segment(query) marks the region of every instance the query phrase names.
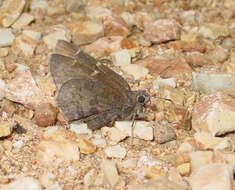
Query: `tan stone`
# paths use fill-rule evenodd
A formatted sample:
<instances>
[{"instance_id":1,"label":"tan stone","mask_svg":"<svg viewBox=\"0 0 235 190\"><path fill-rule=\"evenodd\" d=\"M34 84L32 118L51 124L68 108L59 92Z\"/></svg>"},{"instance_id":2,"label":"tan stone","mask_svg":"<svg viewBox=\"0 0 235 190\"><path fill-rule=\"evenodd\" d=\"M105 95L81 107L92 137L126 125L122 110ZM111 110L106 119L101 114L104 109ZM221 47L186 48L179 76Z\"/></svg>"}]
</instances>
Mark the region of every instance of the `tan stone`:
<instances>
[{"instance_id":1,"label":"tan stone","mask_svg":"<svg viewBox=\"0 0 235 190\"><path fill-rule=\"evenodd\" d=\"M175 20L171 19L160 19L153 22L148 22L150 23L145 24L144 30L144 34L145 38L155 43L160 43L172 40L175 40L180 38L180 31L178 26Z\"/></svg>"},{"instance_id":2,"label":"tan stone","mask_svg":"<svg viewBox=\"0 0 235 190\"><path fill-rule=\"evenodd\" d=\"M27 13L23 13L19 18L12 26L12 28L17 29L19 29L30 24L32 21L33 23L34 18L31 14Z\"/></svg>"},{"instance_id":3,"label":"tan stone","mask_svg":"<svg viewBox=\"0 0 235 190\"><path fill-rule=\"evenodd\" d=\"M193 174L191 178L191 186L192 190L207 190L209 187L209 189L222 190L232 190L232 174L229 168L226 164L222 164L212 163L214 164L209 164L202 167Z\"/></svg>"},{"instance_id":4,"label":"tan stone","mask_svg":"<svg viewBox=\"0 0 235 190\"><path fill-rule=\"evenodd\" d=\"M73 22L69 24L67 24L67 28L70 30L72 37L72 41L77 45L82 45L94 42L96 40L104 36L104 31L103 26L101 23L90 21L79 21L77 22Z\"/></svg>"},{"instance_id":5,"label":"tan stone","mask_svg":"<svg viewBox=\"0 0 235 190\"><path fill-rule=\"evenodd\" d=\"M177 169L181 176L189 176L191 172L191 167L190 163L186 163L179 165L177 168Z\"/></svg>"},{"instance_id":6,"label":"tan stone","mask_svg":"<svg viewBox=\"0 0 235 190\"><path fill-rule=\"evenodd\" d=\"M115 161L109 160L103 160L103 162L101 164L101 168L104 174L104 181L105 183L111 185L109 186L113 187L118 183L119 179L119 175L117 170L116 165L114 162Z\"/></svg>"},{"instance_id":7,"label":"tan stone","mask_svg":"<svg viewBox=\"0 0 235 190\"><path fill-rule=\"evenodd\" d=\"M0 11L0 25L2 25L4 27L8 27L12 25L21 14L22 10L23 11L26 1L24 0L8 0L3 2L5 3L2 5L2 9Z\"/></svg>"},{"instance_id":8,"label":"tan stone","mask_svg":"<svg viewBox=\"0 0 235 190\"><path fill-rule=\"evenodd\" d=\"M96 145L94 144L89 140L85 138L81 137L80 137L78 141L78 145L81 153L86 154L90 154L96 151Z\"/></svg>"},{"instance_id":9,"label":"tan stone","mask_svg":"<svg viewBox=\"0 0 235 190\"><path fill-rule=\"evenodd\" d=\"M197 169L208 164L212 163L213 156L213 152L209 151L194 151L196 152L191 152L189 155L191 160L191 164L192 172L196 171L196 169Z\"/></svg>"},{"instance_id":10,"label":"tan stone","mask_svg":"<svg viewBox=\"0 0 235 190\"><path fill-rule=\"evenodd\" d=\"M216 92L218 93L213 93L209 95L204 96L203 98L194 105L192 116L192 126L195 130L200 132L201 131L209 132L210 134L214 136L218 136L235 130L235 100L234 98L220 92Z\"/></svg>"},{"instance_id":11,"label":"tan stone","mask_svg":"<svg viewBox=\"0 0 235 190\"><path fill-rule=\"evenodd\" d=\"M1 121L0 124L0 137L3 138L1 137L6 137L10 135L11 135L11 134L13 130L14 125L15 127L15 123L13 122L5 121Z\"/></svg>"}]
</instances>

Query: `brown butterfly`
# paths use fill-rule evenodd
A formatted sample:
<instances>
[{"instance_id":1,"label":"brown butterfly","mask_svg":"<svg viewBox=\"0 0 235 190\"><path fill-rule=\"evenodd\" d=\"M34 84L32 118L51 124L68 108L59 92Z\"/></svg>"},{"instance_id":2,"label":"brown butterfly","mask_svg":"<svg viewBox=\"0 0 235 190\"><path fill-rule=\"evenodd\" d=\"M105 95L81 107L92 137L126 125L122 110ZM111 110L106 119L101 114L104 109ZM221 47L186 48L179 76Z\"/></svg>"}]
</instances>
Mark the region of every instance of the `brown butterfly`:
<instances>
[{"instance_id":1,"label":"brown butterfly","mask_svg":"<svg viewBox=\"0 0 235 190\"><path fill-rule=\"evenodd\" d=\"M127 120L134 119L141 112L143 107L150 99L149 94L145 91L132 91L126 81L119 75L92 57L76 47L74 44L61 40L59 40L56 46L55 53L51 55L50 62L50 71L58 91L56 99L57 106L58 106L68 121L80 120L86 122L89 128L94 129L100 128L111 122L118 120Z\"/></svg>"}]
</instances>

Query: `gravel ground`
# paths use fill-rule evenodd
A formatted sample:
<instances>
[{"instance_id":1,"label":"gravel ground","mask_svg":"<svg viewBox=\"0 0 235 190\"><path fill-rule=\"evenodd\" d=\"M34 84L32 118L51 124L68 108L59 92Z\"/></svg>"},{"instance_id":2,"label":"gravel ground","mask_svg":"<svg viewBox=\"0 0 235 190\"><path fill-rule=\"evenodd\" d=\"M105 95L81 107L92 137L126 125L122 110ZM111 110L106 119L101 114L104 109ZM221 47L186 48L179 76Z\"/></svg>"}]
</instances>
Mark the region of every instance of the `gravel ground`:
<instances>
[{"instance_id":1,"label":"gravel ground","mask_svg":"<svg viewBox=\"0 0 235 190\"><path fill-rule=\"evenodd\" d=\"M0 0L0 190L87 190L141 190L145 189L178 190L222 190L235 190L235 80L235 0L193 0L189 1L179 0L68 0ZM132 121L116 121L97 130L90 130L86 124L78 121L68 122L56 103L55 98L58 92L52 78L49 68L49 57L55 50L58 39L70 42L98 60L107 59L104 64L122 76L129 84L132 90L147 90L152 100L143 108L143 117L139 117L132 129Z\"/></svg>"}]
</instances>

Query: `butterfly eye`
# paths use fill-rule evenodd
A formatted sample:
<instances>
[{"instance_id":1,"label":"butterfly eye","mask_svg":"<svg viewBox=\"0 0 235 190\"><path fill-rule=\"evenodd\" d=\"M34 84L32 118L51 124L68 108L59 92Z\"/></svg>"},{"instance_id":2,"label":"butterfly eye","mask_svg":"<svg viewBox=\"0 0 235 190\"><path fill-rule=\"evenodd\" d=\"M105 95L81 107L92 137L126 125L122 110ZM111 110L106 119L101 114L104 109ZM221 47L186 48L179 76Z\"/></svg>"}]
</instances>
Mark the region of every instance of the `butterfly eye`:
<instances>
[{"instance_id":1,"label":"butterfly eye","mask_svg":"<svg viewBox=\"0 0 235 190\"><path fill-rule=\"evenodd\" d=\"M143 96L139 96L138 99L139 104L140 103L144 103L145 101L145 97Z\"/></svg>"}]
</instances>

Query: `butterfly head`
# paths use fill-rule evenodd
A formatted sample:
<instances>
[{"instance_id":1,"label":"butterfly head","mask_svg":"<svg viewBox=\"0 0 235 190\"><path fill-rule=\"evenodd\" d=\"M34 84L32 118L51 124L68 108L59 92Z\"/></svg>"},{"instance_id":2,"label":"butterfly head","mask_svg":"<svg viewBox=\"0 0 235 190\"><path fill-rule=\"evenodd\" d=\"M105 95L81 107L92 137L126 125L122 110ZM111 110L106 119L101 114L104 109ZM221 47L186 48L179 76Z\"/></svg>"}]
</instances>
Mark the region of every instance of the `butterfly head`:
<instances>
[{"instance_id":1,"label":"butterfly head","mask_svg":"<svg viewBox=\"0 0 235 190\"><path fill-rule=\"evenodd\" d=\"M141 107L148 103L150 100L150 95L144 90L140 90L142 91L137 91L136 98L137 104L141 106Z\"/></svg>"}]
</instances>

